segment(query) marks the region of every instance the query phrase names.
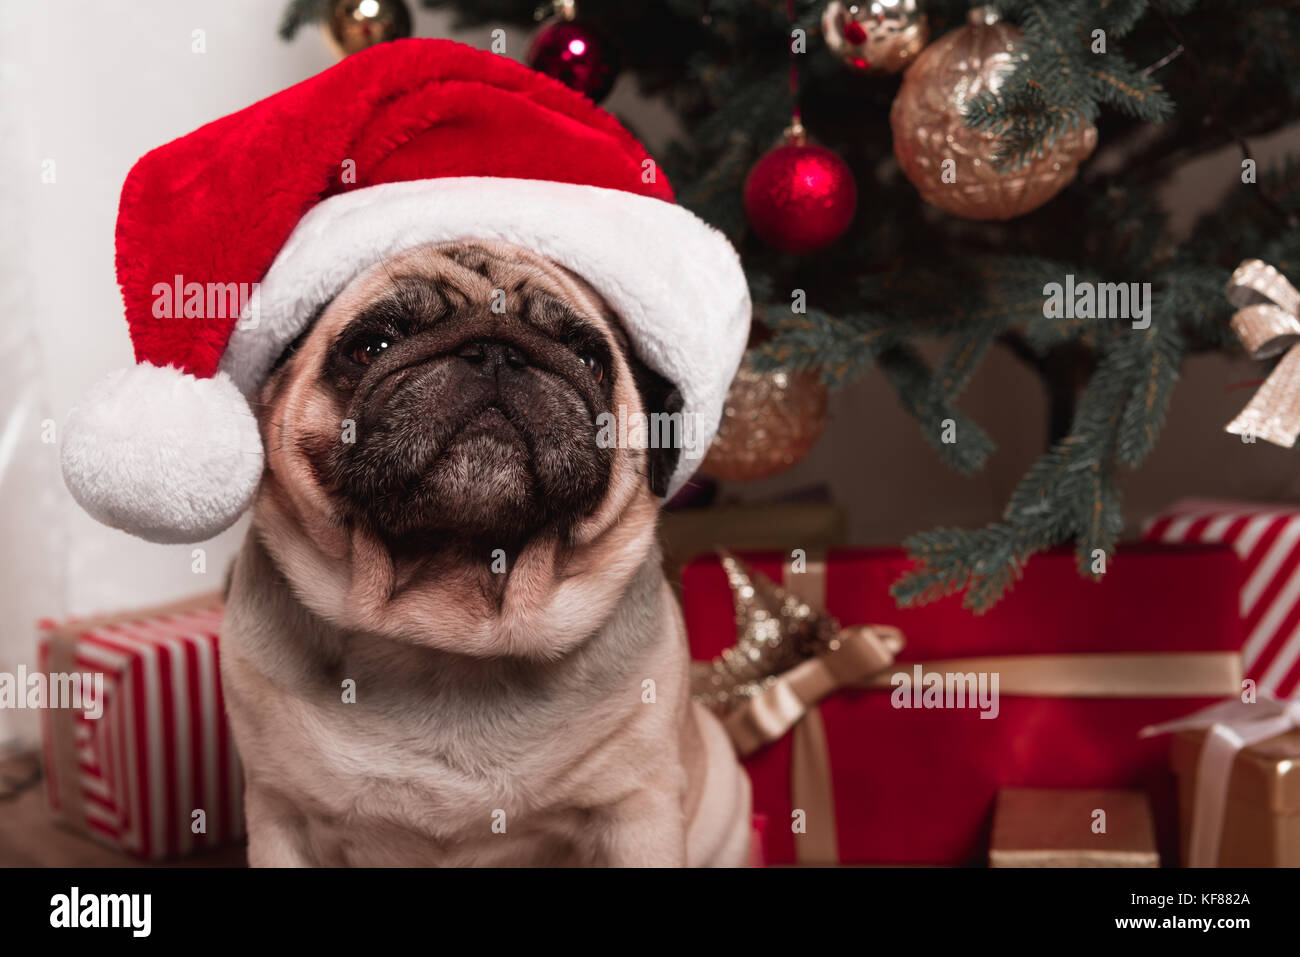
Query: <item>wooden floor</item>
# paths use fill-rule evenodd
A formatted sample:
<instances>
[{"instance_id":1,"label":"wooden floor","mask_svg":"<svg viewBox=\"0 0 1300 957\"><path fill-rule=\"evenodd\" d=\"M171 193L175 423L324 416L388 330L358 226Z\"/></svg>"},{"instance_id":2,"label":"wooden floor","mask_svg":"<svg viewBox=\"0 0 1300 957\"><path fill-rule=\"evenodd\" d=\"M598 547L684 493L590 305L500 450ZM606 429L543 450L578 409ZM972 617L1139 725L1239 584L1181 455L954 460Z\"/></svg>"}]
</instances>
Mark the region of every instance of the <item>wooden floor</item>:
<instances>
[{"instance_id":1,"label":"wooden floor","mask_svg":"<svg viewBox=\"0 0 1300 957\"><path fill-rule=\"evenodd\" d=\"M53 820L46 806L42 781L24 788L8 796L0 789L0 867L139 867L156 866L59 826ZM163 866L246 867L245 849L240 846L221 849L173 862L164 862ZM0 777L11 782L30 781L37 767L34 756L0 760Z\"/></svg>"}]
</instances>

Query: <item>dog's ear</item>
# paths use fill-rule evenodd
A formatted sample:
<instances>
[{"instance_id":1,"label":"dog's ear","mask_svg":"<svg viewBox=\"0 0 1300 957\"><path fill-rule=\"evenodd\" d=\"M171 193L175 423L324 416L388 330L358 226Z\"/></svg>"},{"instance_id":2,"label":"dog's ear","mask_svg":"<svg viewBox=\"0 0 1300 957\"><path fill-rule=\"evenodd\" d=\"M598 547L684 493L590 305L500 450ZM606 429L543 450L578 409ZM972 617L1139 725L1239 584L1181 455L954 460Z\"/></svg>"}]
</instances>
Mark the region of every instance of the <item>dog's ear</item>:
<instances>
[{"instance_id":1,"label":"dog's ear","mask_svg":"<svg viewBox=\"0 0 1300 957\"><path fill-rule=\"evenodd\" d=\"M627 359L648 420L647 435L655 438L672 437L667 447L651 447L646 449L647 476L649 485L654 495L660 498L665 496L681 455L684 438L680 414L669 420L671 424L668 430L656 429L654 415L659 414L673 415L682 411L683 401L680 391L673 383L646 365L629 350Z\"/></svg>"},{"instance_id":2,"label":"dog's ear","mask_svg":"<svg viewBox=\"0 0 1300 957\"><path fill-rule=\"evenodd\" d=\"M676 385L649 367L637 356L629 338L617 316L601 296L581 277L574 273L568 273L602 311L618 348L626 359L642 403L642 411L647 417L647 437L651 439L650 445L655 446L657 438L671 436L671 440L666 447L651 447L646 449L647 482L655 497L664 498L684 447L683 421L680 414L670 420L672 426L665 432L657 428L653 416L660 414L672 415L683 411L683 399Z\"/></svg>"}]
</instances>

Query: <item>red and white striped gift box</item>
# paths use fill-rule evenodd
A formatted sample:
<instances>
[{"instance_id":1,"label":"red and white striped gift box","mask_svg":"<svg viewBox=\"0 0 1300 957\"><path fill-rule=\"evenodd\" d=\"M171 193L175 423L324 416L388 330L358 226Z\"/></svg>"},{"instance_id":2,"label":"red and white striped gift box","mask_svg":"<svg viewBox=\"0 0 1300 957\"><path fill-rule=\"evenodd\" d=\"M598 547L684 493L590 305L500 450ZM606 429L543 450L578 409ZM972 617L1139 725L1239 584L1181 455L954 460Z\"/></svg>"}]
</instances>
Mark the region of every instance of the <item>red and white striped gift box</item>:
<instances>
[{"instance_id":1,"label":"red and white striped gift box","mask_svg":"<svg viewBox=\"0 0 1300 957\"><path fill-rule=\"evenodd\" d=\"M1242 652L1246 676L1255 680L1259 688L1282 698L1300 696L1300 507L1194 499L1180 501L1145 525L1144 538L1167 543L1221 543L1230 545L1246 565L1240 600L1240 609L1246 637Z\"/></svg>"},{"instance_id":2,"label":"red and white striped gift box","mask_svg":"<svg viewBox=\"0 0 1300 957\"><path fill-rule=\"evenodd\" d=\"M37 660L43 673L103 674L103 709L99 719L76 709L46 709L43 713L43 739L48 803L57 819L108 844L151 860L183 856L235 840L244 834L242 773L224 712L218 669L218 635L222 613L221 596L212 595L156 609L42 627ZM196 809L204 812L205 832L195 833Z\"/></svg>"}]
</instances>

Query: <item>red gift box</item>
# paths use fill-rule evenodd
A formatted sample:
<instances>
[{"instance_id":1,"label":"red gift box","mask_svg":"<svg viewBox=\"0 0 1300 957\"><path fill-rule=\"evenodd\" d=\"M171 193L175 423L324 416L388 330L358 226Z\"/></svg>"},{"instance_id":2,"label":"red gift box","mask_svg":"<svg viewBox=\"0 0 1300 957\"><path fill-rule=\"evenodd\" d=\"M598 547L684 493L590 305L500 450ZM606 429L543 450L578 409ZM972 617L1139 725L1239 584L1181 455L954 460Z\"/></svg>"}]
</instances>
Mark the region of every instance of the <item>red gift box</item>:
<instances>
[{"instance_id":1,"label":"red gift box","mask_svg":"<svg viewBox=\"0 0 1300 957\"><path fill-rule=\"evenodd\" d=\"M1258 689L1280 698L1300 696L1300 507L1189 499L1177 503L1147 524L1143 534L1148 540L1169 543L1220 543L1232 547L1244 564L1244 582L1240 597L1240 613L1243 620L1243 664L1247 676L1257 681Z\"/></svg>"},{"instance_id":2,"label":"red gift box","mask_svg":"<svg viewBox=\"0 0 1300 957\"><path fill-rule=\"evenodd\" d=\"M77 675L103 689L93 707L53 708L42 711L43 748L47 801L58 821L113 847L150 860L181 856L234 840L244 835L242 772L226 720L220 686L217 650L223 603L217 594L158 608L59 624L43 622L38 643L38 666L46 675Z\"/></svg>"},{"instance_id":3,"label":"red gift box","mask_svg":"<svg viewBox=\"0 0 1300 957\"><path fill-rule=\"evenodd\" d=\"M916 608L897 609L888 589L912 565L900 549L835 549L824 560L825 607L843 626L873 623L901 628L907 642L892 671L912 673L913 663L992 656L1161 655L1159 660L1139 659L1154 683L1197 653L1224 665L1211 693L1177 697L1080 697L1000 692L997 719L982 719L977 709L895 709L892 690L840 690L822 701L819 711L828 745L839 862L973 864L986 858L995 795L1002 787L1143 789L1152 796L1163 855L1176 861L1177 822L1167 740L1138 738L1140 728L1189 713L1237 690L1241 636L1237 605L1241 563L1229 548L1206 546L1174 548L1143 544L1120 549L1099 583L1078 576L1075 553L1062 548L1033 558L1013 590L989 612L977 616L962 608L960 596L950 596ZM693 561L683 572L683 606L693 657L708 661L736 642L733 596L718 558ZM792 735L787 735L745 759L754 789L754 812L766 816L765 858L773 864L797 860L792 822ZM785 554L768 552L740 555L755 571L782 582Z\"/></svg>"}]
</instances>

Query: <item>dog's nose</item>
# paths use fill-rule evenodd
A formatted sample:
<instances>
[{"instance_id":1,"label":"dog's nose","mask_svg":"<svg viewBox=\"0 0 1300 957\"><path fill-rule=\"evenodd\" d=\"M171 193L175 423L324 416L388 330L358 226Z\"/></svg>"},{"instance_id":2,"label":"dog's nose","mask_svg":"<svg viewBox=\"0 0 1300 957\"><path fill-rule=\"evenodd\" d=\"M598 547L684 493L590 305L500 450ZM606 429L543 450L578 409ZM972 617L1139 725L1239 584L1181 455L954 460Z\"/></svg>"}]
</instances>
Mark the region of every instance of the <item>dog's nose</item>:
<instances>
[{"instance_id":1,"label":"dog's nose","mask_svg":"<svg viewBox=\"0 0 1300 957\"><path fill-rule=\"evenodd\" d=\"M473 364L482 366L485 371L495 372L499 367L506 366L517 369L529 365L528 356L521 350L510 344L499 340L477 340L465 344L457 352L458 356Z\"/></svg>"}]
</instances>

